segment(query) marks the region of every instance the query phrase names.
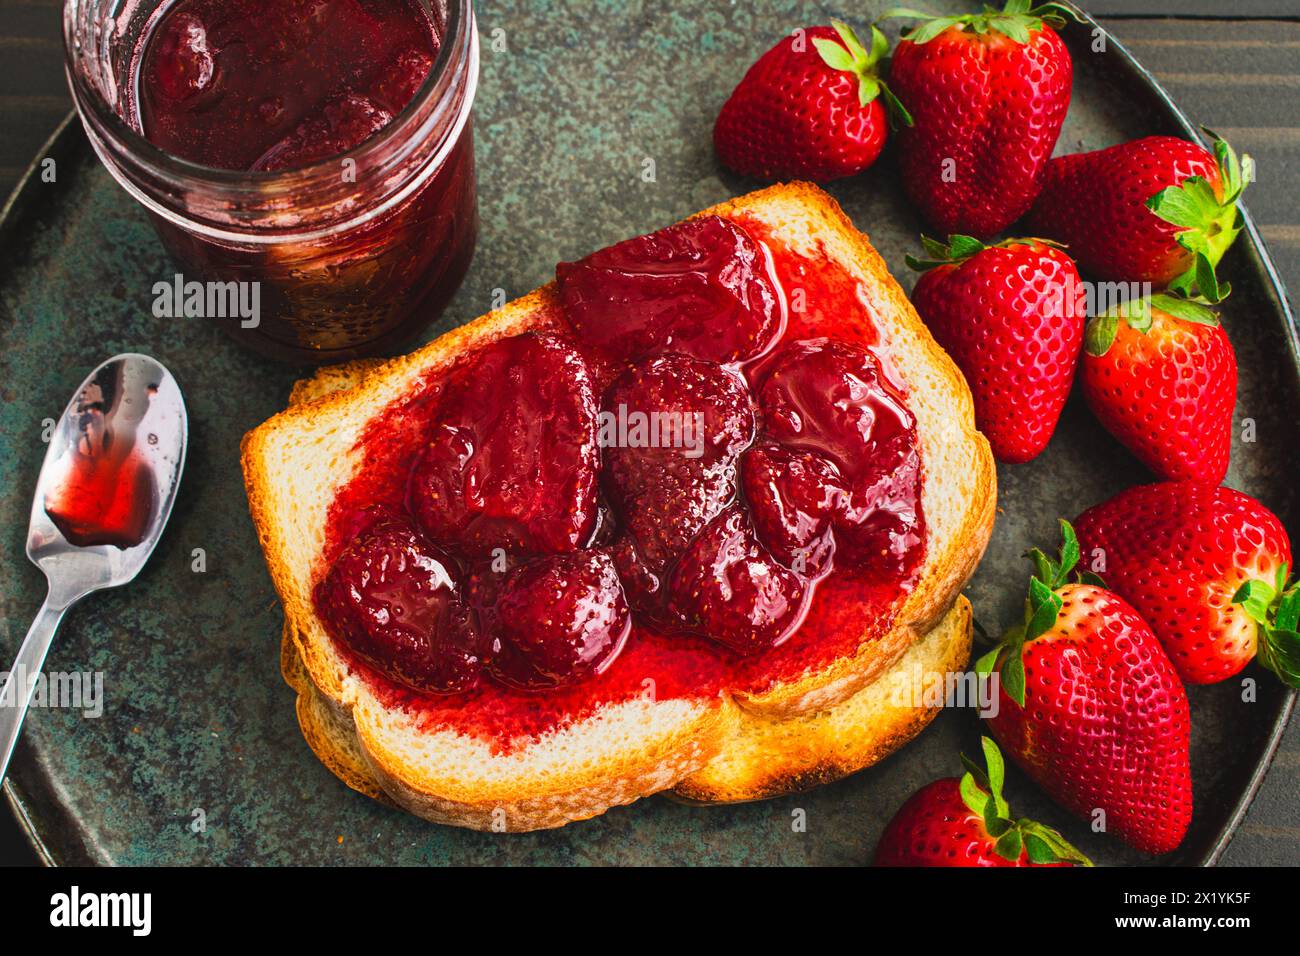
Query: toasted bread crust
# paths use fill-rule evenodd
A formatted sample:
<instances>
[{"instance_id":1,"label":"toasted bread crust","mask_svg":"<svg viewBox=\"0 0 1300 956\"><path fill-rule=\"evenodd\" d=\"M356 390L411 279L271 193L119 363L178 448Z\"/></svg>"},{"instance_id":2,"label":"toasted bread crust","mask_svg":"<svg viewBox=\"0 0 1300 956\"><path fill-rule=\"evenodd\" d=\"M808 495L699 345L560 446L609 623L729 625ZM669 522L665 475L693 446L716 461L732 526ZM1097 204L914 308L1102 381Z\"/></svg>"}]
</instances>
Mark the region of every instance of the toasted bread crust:
<instances>
[{"instance_id":1,"label":"toasted bread crust","mask_svg":"<svg viewBox=\"0 0 1300 956\"><path fill-rule=\"evenodd\" d=\"M834 781L879 762L916 737L941 709L900 703L896 695L907 691L917 675L957 673L967 665L971 648L971 607L961 596L949 612L880 678L843 702L826 709L783 721L746 715L737 708L719 710L717 726L709 728L708 741L719 740L719 749L664 793L680 802L700 805L745 802L799 792ZM282 666L287 682L298 692L297 713L305 739L322 763L350 788L392 806L402 806L428 819L480 829L533 830L593 816L613 805L630 802L655 781L652 774L621 780L606 792L574 794L569 805L546 801L465 804L431 800L385 769L374 767L358 744L356 729L341 718L307 678L287 626L282 643ZM653 768L662 775L677 775L680 765L666 764ZM403 796L395 801L385 789L395 786Z\"/></svg>"},{"instance_id":2,"label":"toasted bread crust","mask_svg":"<svg viewBox=\"0 0 1300 956\"><path fill-rule=\"evenodd\" d=\"M996 501L996 478L987 442L974 430L972 399L958 370L930 336L878 255L830 197L815 187L797 183L763 190L699 213L756 218L802 254L827 256L854 273L877 323L882 345L912 396L927 483L922 496L931 532L921 577L904 599L889 631L844 659L758 693L725 694L712 702L631 702L628 714L601 714L540 739L506 773L501 759L449 732L427 733L382 708L361 679L350 671L315 617L310 598L312 565L323 544L325 508L360 463L352 448L361 426L431 370L447 367L464 351L525 330L552 327L558 315L558 298L551 284L447 334L408 356L381 363L356 363L323 371L293 390L294 405L244 436L242 460L253 519L286 614L285 676L299 693L298 711L305 738L326 765L348 785L435 821L482 829L521 830L560 825L674 786L684 797L711 802L753 799L835 778L883 757L917 733L934 714L910 707L854 730L862 743L850 753L818 753L814 715L849 705L929 634L942 630L948 640L943 662L964 658L969 644L969 606L949 612L989 540ZM754 743L779 740L796 725L807 748L787 761ZM762 753L772 772L740 771L735 754ZM452 770L432 769L450 751L462 762ZM826 725L838 727L850 719L840 710ZM632 739L617 736L623 724L637 729ZM577 747L582 759L562 762Z\"/></svg>"}]
</instances>

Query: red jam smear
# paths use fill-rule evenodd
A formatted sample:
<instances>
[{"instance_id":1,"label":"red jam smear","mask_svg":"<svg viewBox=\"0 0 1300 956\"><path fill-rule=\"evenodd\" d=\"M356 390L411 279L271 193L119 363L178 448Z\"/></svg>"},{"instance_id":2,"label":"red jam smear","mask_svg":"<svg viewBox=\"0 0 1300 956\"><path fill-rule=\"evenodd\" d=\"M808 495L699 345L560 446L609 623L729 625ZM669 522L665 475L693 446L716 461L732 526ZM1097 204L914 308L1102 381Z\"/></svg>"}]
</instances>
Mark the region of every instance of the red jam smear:
<instances>
[{"instance_id":1,"label":"red jam smear","mask_svg":"<svg viewBox=\"0 0 1300 956\"><path fill-rule=\"evenodd\" d=\"M407 105L426 78L439 50L431 20L412 0L183 0L169 9L155 27L144 50L138 75L143 131L151 142L173 155L207 166L233 170L275 170L301 167L355 147L382 129Z\"/></svg>"},{"instance_id":2,"label":"red jam smear","mask_svg":"<svg viewBox=\"0 0 1300 956\"><path fill-rule=\"evenodd\" d=\"M358 658L341 642L335 643L386 706L405 708L426 731L451 729L487 742L496 752L508 752L541 735L581 720L605 706L639 698L700 700L728 691L758 693L851 654L891 629L900 595L911 589L924 557L925 526L919 503L920 466L918 453L911 472L916 540L882 570L833 564L828 571L808 583L813 592L798 628L782 643L755 656L742 656L703 636L664 632L637 619L620 653L603 672L575 684L536 692L515 689L486 678L471 692L446 695L421 694L392 680ZM330 510L320 568L321 575L356 534L360 514L376 504L403 507L407 475L423 443L449 372L428 373L406 398L399 400L370 422L356 445L367 465L339 490ZM868 348L879 340L858 280L823 254L801 255L777 243L764 243L771 270L791 306L779 338L762 354L736 367L757 392L784 344L814 337ZM623 367L596 348L589 362L598 393L603 393ZM735 221L760 242L769 235L764 225L738 217ZM881 370L895 399L907 392L883 362ZM550 329L567 328L565 315L557 307L543 324ZM911 431L912 452L916 452L915 431Z\"/></svg>"},{"instance_id":3,"label":"red jam smear","mask_svg":"<svg viewBox=\"0 0 1300 956\"><path fill-rule=\"evenodd\" d=\"M152 471L131 445L123 452L113 448L89 450L80 447L74 452L66 473L46 494L45 505L47 514L69 543L80 547L106 545L124 549L134 547L143 541L153 514L155 487Z\"/></svg>"}]
</instances>

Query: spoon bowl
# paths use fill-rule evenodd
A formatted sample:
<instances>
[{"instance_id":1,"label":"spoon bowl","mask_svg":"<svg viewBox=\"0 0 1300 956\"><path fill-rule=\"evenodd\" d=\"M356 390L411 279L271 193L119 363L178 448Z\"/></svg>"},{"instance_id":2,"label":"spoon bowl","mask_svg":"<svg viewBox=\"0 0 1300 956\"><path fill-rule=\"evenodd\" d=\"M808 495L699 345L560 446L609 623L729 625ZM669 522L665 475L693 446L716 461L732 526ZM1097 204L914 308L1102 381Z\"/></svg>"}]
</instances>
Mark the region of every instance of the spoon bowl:
<instances>
[{"instance_id":1,"label":"spoon bowl","mask_svg":"<svg viewBox=\"0 0 1300 956\"><path fill-rule=\"evenodd\" d=\"M0 692L0 777L2 781L36 683L57 627L68 607L91 592L128 583L136 577L154 549L170 516L185 462L188 422L178 383L161 363L143 354L124 353L102 363L82 383L53 429L34 495L26 547L28 558L44 572L50 588Z\"/></svg>"}]
</instances>

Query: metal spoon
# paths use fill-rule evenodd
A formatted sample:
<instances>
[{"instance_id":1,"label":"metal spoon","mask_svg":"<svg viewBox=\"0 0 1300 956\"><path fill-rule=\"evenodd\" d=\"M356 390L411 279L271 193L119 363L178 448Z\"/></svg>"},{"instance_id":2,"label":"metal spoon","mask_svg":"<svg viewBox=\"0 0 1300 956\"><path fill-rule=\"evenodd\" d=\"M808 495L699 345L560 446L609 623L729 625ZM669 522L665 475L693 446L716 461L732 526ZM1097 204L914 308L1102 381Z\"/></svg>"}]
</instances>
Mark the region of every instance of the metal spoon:
<instances>
[{"instance_id":1,"label":"metal spoon","mask_svg":"<svg viewBox=\"0 0 1300 956\"><path fill-rule=\"evenodd\" d=\"M48 582L48 595L30 628L0 694L0 782L4 776L52 640L65 611L79 599L96 590L123 585L134 579L152 552L170 515L186 456L187 416L180 390L168 370L148 356L128 352L108 360L90 374L66 408L53 433L37 483L29 526L26 555L44 572Z\"/></svg>"}]
</instances>

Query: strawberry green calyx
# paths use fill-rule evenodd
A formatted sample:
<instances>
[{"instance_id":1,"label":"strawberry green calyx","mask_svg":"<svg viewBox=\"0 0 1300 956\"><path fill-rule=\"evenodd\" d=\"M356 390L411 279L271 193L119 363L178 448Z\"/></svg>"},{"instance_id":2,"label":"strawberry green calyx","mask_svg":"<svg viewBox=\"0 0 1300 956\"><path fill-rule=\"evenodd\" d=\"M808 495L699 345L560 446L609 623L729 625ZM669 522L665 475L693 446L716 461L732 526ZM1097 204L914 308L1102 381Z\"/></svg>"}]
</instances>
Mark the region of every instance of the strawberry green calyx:
<instances>
[{"instance_id":1,"label":"strawberry green calyx","mask_svg":"<svg viewBox=\"0 0 1300 956\"><path fill-rule=\"evenodd\" d=\"M1211 326L1219 325L1218 315L1209 307L1215 303L1201 295L1167 292L1154 294L1129 301L1090 319L1085 327L1084 348L1089 355L1100 357L1108 352L1116 337L1119 322L1123 321L1136 331L1146 335L1153 323L1153 310L1157 310L1182 321ZM1226 283L1221 289L1220 302L1227 293Z\"/></svg>"},{"instance_id":2,"label":"strawberry green calyx","mask_svg":"<svg viewBox=\"0 0 1300 956\"><path fill-rule=\"evenodd\" d=\"M1217 198L1210 183L1201 176L1188 177L1180 185L1165 188L1150 197L1145 204L1157 217L1181 229L1176 235L1177 242L1195 256L1192 266L1170 283L1170 290L1190 293L1194 290L1214 304L1227 295L1227 286L1216 281L1215 268L1242 229L1243 221L1238 202L1246 187L1254 178L1254 161L1244 153L1240 158L1227 142L1211 130L1204 130L1213 139L1213 150L1221 181L1223 198Z\"/></svg>"},{"instance_id":3,"label":"strawberry green calyx","mask_svg":"<svg viewBox=\"0 0 1300 956\"><path fill-rule=\"evenodd\" d=\"M915 44L924 44L950 28L955 27L982 35L993 31L1006 36L1019 44L1029 44L1032 32L1050 27L1057 29L1064 27L1068 19L1083 22L1078 13L1068 4L1050 2L1033 6L1031 0L1008 0L1001 11L986 5L981 13L942 17L909 8L893 8L884 13L876 22L892 18L920 19L924 22L906 35L906 39Z\"/></svg>"},{"instance_id":4,"label":"strawberry green calyx","mask_svg":"<svg viewBox=\"0 0 1300 956\"><path fill-rule=\"evenodd\" d=\"M983 677L998 669L1003 690L1023 709L1025 702L1025 677L1023 661L1023 645L1049 632L1056 622L1064 601L1056 591L1069 582L1081 555L1077 535L1068 521L1061 519L1062 544L1056 561L1036 547L1025 554L1034 564L1035 572L1030 581L1023 622L1009 629L999 644L980 658L975 665L976 673ZM1082 583L1105 587L1100 577L1089 571L1082 571L1075 578Z\"/></svg>"},{"instance_id":5,"label":"strawberry green calyx","mask_svg":"<svg viewBox=\"0 0 1300 956\"><path fill-rule=\"evenodd\" d=\"M1063 248L1060 244L1050 240L1038 238L1010 238L991 245L986 244L973 237L964 235L950 235L947 244L922 234L921 242L928 258L922 259L908 254L905 258L908 267L915 271L924 272L941 265L960 264L982 251L991 248L1008 248L1018 245L1040 245L1055 248Z\"/></svg>"},{"instance_id":6,"label":"strawberry green calyx","mask_svg":"<svg viewBox=\"0 0 1300 956\"><path fill-rule=\"evenodd\" d=\"M1041 865L1064 862L1090 867L1092 862L1069 843L1056 831L1034 821L1014 818L1002 792L1005 779L1005 761L995 743L989 737L981 737L981 743L987 770L962 755L962 761L967 771L960 780L959 791L964 804L974 813L982 817L985 829L996 841L994 851L1009 862L1019 860L1022 851L1027 852L1030 862Z\"/></svg>"},{"instance_id":7,"label":"strawberry green calyx","mask_svg":"<svg viewBox=\"0 0 1300 956\"><path fill-rule=\"evenodd\" d=\"M1289 567L1284 562L1272 582L1256 579L1245 582L1234 595L1232 603L1241 605L1248 616L1260 626L1256 655L1261 665L1274 672L1287 686L1300 689L1300 586L1300 579L1288 585Z\"/></svg>"},{"instance_id":8,"label":"strawberry green calyx","mask_svg":"<svg viewBox=\"0 0 1300 956\"><path fill-rule=\"evenodd\" d=\"M814 38L812 42L823 62L832 69L850 73L857 77L859 104L863 107L882 95L892 125L912 126L912 117L894 95L880 76L880 65L888 50L888 40L876 26L871 26L871 49L866 49L850 26L833 18L831 22L843 45L827 38Z\"/></svg>"}]
</instances>

